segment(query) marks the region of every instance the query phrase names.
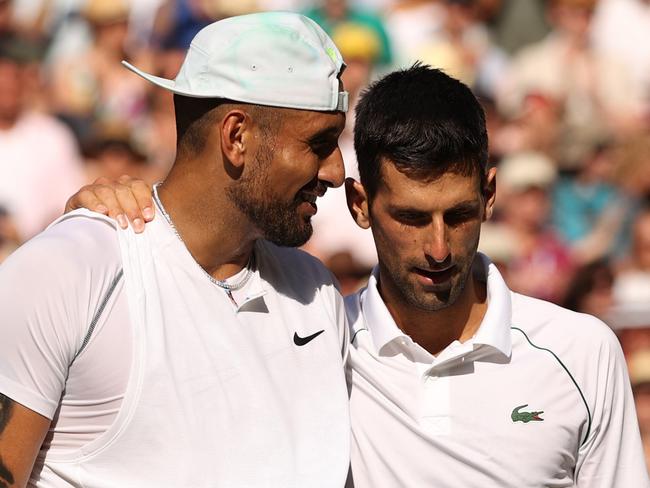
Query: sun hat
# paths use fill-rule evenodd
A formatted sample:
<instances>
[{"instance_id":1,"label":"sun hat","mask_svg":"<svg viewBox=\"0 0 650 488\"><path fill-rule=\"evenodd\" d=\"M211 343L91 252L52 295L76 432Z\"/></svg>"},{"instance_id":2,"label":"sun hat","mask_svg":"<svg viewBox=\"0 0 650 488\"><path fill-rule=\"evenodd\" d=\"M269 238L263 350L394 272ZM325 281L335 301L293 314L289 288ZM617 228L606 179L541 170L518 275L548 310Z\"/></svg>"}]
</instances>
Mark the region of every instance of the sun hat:
<instances>
[{"instance_id":1,"label":"sun hat","mask_svg":"<svg viewBox=\"0 0 650 488\"><path fill-rule=\"evenodd\" d=\"M87 0L81 9L81 13L87 20L93 24L99 25L110 24L116 22L128 20L130 11L129 4L124 0Z\"/></svg>"},{"instance_id":2,"label":"sun hat","mask_svg":"<svg viewBox=\"0 0 650 488\"><path fill-rule=\"evenodd\" d=\"M540 188L544 189L550 186L556 180L557 174L557 168L551 159L541 153L533 151L524 151L512 154L506 157L499 163L497 175L498 183L508 190L513 191L521 191L530 188Z\"/></svg>"},{"instance_id":3,"label":"sun hat","mask_svg":"<svg viewBox=\"0 0 650 488\"><path fill-rule=\"evenodd\" d=\"M613 293L614 303L609 312L606 321L615 329L650 328L650 273L642 271L626 271L619 274L614 282Z\"/></svg>"},{"instance_id":4,"label":"sun hat","mask_svg":"<svg viewBox=\"0 0 650 488\"><path fill-rule=\"evenodd\" d=\"M354 22L343 22L335 27L332 32L332 39L341 52L349 62L352 59L360 59L372 62L376 62L381 54L381 41L377 33L365 25Z\"/></svg>"},{"instance_id":5,"label":"sun hat","mask_svg":"<svg viewBox=\"0 0 650 488\"><path fill-rule=\"evenodd\" d=\"M152 83L180 95L199 98L222 98L260 105L320 111L347 111L348 94L340 89L339 76L345 65L339 51L331 39L315 22L300 14L284 12L265 12L227 18L205 26L193 39L178 74L173 81L149 74L124 61L126 67Z\"/></svg>"}]
</instances>

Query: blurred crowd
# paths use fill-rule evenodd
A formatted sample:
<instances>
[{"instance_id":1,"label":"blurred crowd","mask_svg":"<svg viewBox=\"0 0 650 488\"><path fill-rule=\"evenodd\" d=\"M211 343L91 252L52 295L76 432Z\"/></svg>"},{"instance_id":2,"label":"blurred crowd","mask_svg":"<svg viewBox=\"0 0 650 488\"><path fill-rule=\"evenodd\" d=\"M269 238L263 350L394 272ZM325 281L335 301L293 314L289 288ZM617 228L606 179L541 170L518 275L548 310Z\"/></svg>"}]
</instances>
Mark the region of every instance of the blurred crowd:
<instances>
[{"instance_id":1,"label":"blurred crowd","mask_svg":"<svg viewBox=\"0 0 650 488\"><path fill-rule=\"evenodd\" d=\"M175 135L171 97L121 67L121 59L166 78L174 78L189 42L200 28L219 18L260 10L299 10L318 22L334 38L348 65L342 77L353 107L364 87L379 75L420 60L441 69L467 83L481 99L487 114L491 162L499 168L496 218L484 225L480 248L498 264L512 289L600 317L618 333L627 358L641 426L650 460L650 0L0 0L0 261L60 214L68 196L100 175L116 178L125 173L153 183L164 176L175 155ZM345 292L354 291L364 282L376 258L370 231L361 231L348 216L343 187L328 191L314 220L315 234L305 248L322 259L336 274ZM348 176L357 177L352 134L355 119L351 110L341 144Z\"/></svg>"}]
</instances>

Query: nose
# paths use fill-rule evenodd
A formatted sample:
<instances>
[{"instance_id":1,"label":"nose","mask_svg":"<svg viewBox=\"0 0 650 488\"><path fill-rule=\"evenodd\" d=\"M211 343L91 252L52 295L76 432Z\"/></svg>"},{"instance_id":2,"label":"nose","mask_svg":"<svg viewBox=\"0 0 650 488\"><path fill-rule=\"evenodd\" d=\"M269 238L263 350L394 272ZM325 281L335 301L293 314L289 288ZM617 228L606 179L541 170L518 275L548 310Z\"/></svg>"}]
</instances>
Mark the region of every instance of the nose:
<instances>
[{"instance_id":1,"label":"nose","mask_svg":"<svg viewBox=\"0 0 650 488\"><path fill-rule=\"evenodd\" d=\"M332 187L338 187L343 184L345 177L345 170L342 155L339 147L337 146L335 150L331 153L321 162L318 175L318 179L323 182Z\"/></svg>"},{"instance_id":2,"label":"nose","mask_svg":"<svg viewBox=\"0 0 650 488\"><path fill-rule=\"evenodd\" d=\"M448 241L447 229L442 218L434 218L431 224L430 229L424 243L424 252L427 258L428 259L432 259L435 263L439 264L443 263L450 258L450 249Z\"/></svg>"}]
</instances>

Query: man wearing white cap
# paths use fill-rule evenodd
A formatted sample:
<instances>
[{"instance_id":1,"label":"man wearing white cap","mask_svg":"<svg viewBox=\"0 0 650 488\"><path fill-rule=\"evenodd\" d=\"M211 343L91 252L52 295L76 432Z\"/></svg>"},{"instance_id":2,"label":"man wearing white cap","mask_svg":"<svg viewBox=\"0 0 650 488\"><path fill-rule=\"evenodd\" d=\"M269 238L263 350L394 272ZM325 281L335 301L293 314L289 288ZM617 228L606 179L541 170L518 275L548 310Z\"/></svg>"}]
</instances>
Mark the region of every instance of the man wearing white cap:
<instances>
[{"instance_id":1,"label":"man wearing white cap","mask_svg":"<svg viewBox=\"0 0 650 488\"><path fill-rule=\"evenodd\" d=\"M153 190L157 216L142 234L121 229L105 216L81 210L66 215L9 257L0 271L0 486L41 486L336 487L344 484L349 464L348 400L343 371L347 342L343 303L328 272L313 257L281 246L299 246L309 238L318 196L343 182L343 165L337 141L344 125L348 94L341 90L339 76L344 66L339 52L326 34L313 22L297 14L277 13L234 17L210 25L196 35L176 80L164 80L127 66L151 82L174 92L178 139L176 161L165 181Z\"/></svg>"},{"instance_id":2,"label":"man wearing white cap","mask_svg":"<svg viewBox=\"0 0 650 488\"><path fill-rule=\"evenodd\" d=\"M620 345L611 330L596 318L564 309L553 304L512 292L488 257L477 252L482 223L491 217L496 197L496 169L488 167L488 141L483 110L467 86L428 66L417 65L382 77L365 91L356 109L355 144L361 181L346 180L349 211L359 226L372 229L379 260L366 288L345 299L351 331L348 364L352 434L351 473L355 488L562 487L650 487L641 446L631 390Z\"/></svg>"}]
</instances>

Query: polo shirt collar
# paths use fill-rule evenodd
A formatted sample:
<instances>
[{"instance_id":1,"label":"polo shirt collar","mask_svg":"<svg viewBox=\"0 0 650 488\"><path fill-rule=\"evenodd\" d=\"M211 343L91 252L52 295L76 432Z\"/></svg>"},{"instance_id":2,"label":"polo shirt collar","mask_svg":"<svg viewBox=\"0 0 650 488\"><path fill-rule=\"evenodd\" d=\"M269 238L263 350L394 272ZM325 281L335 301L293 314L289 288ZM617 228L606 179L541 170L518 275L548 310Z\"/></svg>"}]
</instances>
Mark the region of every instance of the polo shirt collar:
<instances>
[{"instance_id":1,"label":"polo shirt collar","mask_svg":"<svg viewBox=\"0 0 650 488\"><path fill-rule=\"evenodd\" d=\"M476 345L485 345L495 349L509 358L512 349L510 332L512 308L510 291L495 265L483 253L478 253L478 264L483 266L484 271L487 276L487 295L488 305L486 313L477 332L473 338L468 341ZM395 341L412 343L411 339L397 326L378 290L379 269L377 265L373 270L362 298L363 313L377 353L381 353L386 346Z\"/></svg>"},{"instance_id":2,"label":"polo shirt collar","mask_svg":"<svg viewBox=\"0 0 650 488\"><path fill-rule=\"evenodd\" d=\"M499 271L489 258L482 253L478 253L478 257L487 276L487 298L488 306L482 322L473 339L474 344L481 344L493 347L509 358L512 348L510 331L512 311L511 293Z\"/></svg>"},{"instance_id":3,"label":"polo shirt collar","mask_svg":"<svg viewBox=\"0 0 650 488\"><path fill-rule=\"evenodd\" d=\"M379 273L379 266L377 265L373 270L369 279L366 290L363 297L363 309L365 320L372 337L373 342L378 353L388 344L392 341L401 338L408 338L408 336L397 326L380 294L378 287Z\"/></svg>"}]
</instances>

